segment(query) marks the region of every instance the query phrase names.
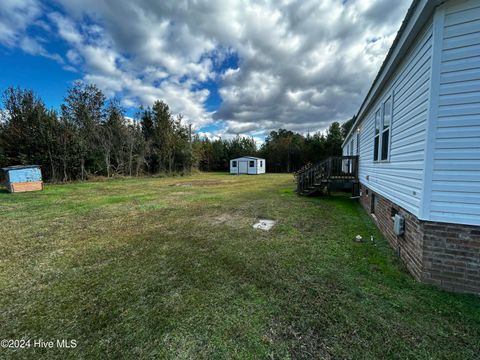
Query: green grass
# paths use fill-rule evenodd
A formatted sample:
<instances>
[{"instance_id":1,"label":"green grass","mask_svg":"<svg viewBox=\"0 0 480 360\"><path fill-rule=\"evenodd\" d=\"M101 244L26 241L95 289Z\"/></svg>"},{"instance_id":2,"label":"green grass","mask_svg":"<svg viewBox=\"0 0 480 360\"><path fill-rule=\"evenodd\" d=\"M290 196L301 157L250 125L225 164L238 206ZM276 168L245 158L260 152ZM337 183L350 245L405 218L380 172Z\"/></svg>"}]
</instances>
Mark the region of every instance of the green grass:
<instances>
[{"instance_id":1,"label":"green grass","mask_svg":"<svg viewBox=\"0 0 480 360\"><path fill-rule=\"evenodd\" d=\"M116 358L243 359L284 358L368 359L377 358L408 359L474 359L480 357L480 298L470 295L451 294L416 282L407 274L370 219L357 203L342 195L329 198L300 198L293 192L294 184L291 175L233 176L225 174L199 174L190 177L131 179L49 186L42 192L18 194L0 193L0 339L75 339L79 343L75 349L0 349L0 358ZM277 219L278 225L268 232L253 229L252 224L259 218ZM362 243L352 241L357 233L369 240Z\"/></svg>"}]
</instances>

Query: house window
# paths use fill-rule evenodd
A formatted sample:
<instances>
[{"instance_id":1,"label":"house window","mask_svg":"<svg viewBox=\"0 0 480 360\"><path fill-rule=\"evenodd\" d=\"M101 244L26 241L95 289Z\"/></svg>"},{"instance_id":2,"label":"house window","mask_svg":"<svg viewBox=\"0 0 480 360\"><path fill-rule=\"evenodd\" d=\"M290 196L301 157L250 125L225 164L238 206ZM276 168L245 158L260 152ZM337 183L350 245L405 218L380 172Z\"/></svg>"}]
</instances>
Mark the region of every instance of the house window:
<instances>
[{"instance_id":1,"label":"house window","mask_svg":"<svg viewBox=\"0 0 480 360\"><path fill-rule=\"evenodd\" d=\"M254 167L255 166L254 162L255 163L254 161L250 161L249 164L250 167Z\"/></svg>"},{"instance_id":2,"label":"house window","mask_svg":"<svg viewBox=\"0 0 480 360\"><path fill-rule=\"evenodd\" d=\"M360 155L360 133L358 130L357 132L356 149L356 154L357 156Z\"/></svg>"},{"instance_id":3,"label":"house window","mask_svg":"<svg viewBox=\"0 0 480 360\"><path fill-rule=\"evenodd\" d=\"M260 163L260 167L263 167L263 161L261 159Z\"/></svg>"},{"instance_id":4,"label":"house window","mask_svg":"<svg viewBox=\"0 0 480 360\"><path fill-rule=\"evenodd\" d=\"M374 145L374 161L378 161L378 156L380 139L381 115L381 109L379 109L375 114L375 126Z\"/></svg>"},{"instance_id":5,"label":"house window","mask_svg":"<svg viewBox=\"0 0 480 360\"><path fill-rule=\"evenodd\" d=\"M232 161L232 167L235 167L233 168L237 167L237 161Z\"/></svg>"},{"instance_id":6,"label":"house window","mask_svg":"<svg viewBox=\"0 0 480 360\"><path fill-rule=\"evenodd\" d=\"M383 116L382 141L381 160L388 160L389 156L390 129L391 125L392 113L392 102L391 97L384 103Z\"/></svg>"},{"instance_id":7,"label":"house window","mask_svg":"<svg viewBox=\"0 0 480 360\"><path fill-rule=\"evenodd\" d=\"M390 133L392 118L392 97L389 97L383 104L383 105L375 114L375 123L374 146L374 161L385 161L389 159L390 139Z\"/></svg>"}]
</instances>

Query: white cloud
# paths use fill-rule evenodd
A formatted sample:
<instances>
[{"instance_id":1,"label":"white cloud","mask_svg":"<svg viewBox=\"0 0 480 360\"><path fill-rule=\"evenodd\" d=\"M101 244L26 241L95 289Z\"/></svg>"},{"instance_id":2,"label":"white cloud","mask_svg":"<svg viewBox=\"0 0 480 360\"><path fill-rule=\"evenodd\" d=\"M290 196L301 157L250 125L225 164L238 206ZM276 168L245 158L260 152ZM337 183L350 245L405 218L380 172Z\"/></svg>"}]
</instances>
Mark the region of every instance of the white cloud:
<instances>
[{"instance_id":1,"label":"white cloud","mask_svg":"<svg viewBox=\"0 0 480 360\"><path fill-rule=\"evenodd\" d=\"M83 40L81 35L75 26L74 22L57 12L49 13L50 20L56 25L58 29L58 33L63 39L72 44L80 44Z\"/></svg>"},{"instance_id":2,"label":"white cloud","mask_svg":"<svg viewBox=\"0 0 480 360\"><path fill-rule=\"evenodd\" d=\"M66 56L67 58L71 63L76 65L81 63L81 58L77 51L71 49L67 51Z\"/></svg>"},{"instance_id":3,"label":"white cloud","mask_svg":"<svg viewBox=\"0 0 480 360\"><path fill-rule=\"evenodd\" d=\"M52 54L47 51L38 41L33 38L27 36L23 36L19 41L19 47L25 52L32 55L39 55L50 59L56 61L61 64L65 63L64 62L61 56L57 54Z\"/></svg>"},{"instance_id":4,"label":"white cloud","mask_svg":"<svg viewBox=\"0 0 480 360\"><path fill-rule=\"evenodd\" d=\"M38 19L42 12L42 8L37 0L2 0L0 3L0 44L10 48L18 47L30 55L37 55L42 56L63 64L63 60L59 54L48 52L41 43L42 39L36 38L28 35L27 30L30 26L39 28L45 31L49 31L49 25Z\"/></svg>"},{"instance_id":5,"label":"white cloud","mask_svg":"<svg viewBox=\"0 0 480 360\"><path fill-rule=\"evenodd\" d=\"M36 0L2 0L0 3L0 43L9 46L13 46L23 35L27 27L31 23L40 15L41 11L40 6Z\"/></svg>"},{"instance_id":6,"label":"white cloud","mask_svg":"<svg viewBox=\"0 0 480 360\"><path fill-rule=\"evenodd\" d=\"M117 68L117 56L114 52L104 48L87 45L82 48L81 52L85 60L86 65L89 70L93 73L98 73L103 74L107 76L118 76L119 72Z\"/></svg>"},{"instance_id":7,"label":"white cloud","mask_svg":"<svg viewBox=\"0 0 480 360\"><path fill-rule=\"evenodd\" d=\"M222 134L255 134L259 139L262 133L281 127L303 132L325 129L331 121L345 121L355 113L381 64L411 0L397 1L393 7L390 0L349 1L327 0L280 1L214 0L180 1L120 0L57 0L60 10L42 9L36 0L6 0L0 7L0 14L16 13L21 20L12 32L0 24L0 43L16 42L18 32L24 33L29 24L38 21L39 13L46 13L53 29L68 45L65 68L78 70L86 81L93 81L110 96L120 96L125 106L149 105L156 99L165 99L174 112L184 113L186 121L191 122L198 128L214 121L223 121ZM215 113L206 110L204 104L209 94L201 85L208 80L217 82L223 102ZM220 65L233 54L239 58L238 69L228 69ZM42 47L25 39L24 50L41 54Z\"/></svg>"}]
</instances>

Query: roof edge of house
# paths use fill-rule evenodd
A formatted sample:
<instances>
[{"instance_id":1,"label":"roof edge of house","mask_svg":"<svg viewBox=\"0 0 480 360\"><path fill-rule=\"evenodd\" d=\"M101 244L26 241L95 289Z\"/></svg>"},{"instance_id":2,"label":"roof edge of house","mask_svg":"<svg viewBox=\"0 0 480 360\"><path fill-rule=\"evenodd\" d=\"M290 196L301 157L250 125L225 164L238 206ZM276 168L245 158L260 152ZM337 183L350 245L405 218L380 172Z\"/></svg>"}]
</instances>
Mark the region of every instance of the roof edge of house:
<instances>
[{"instance_id":1,"label":"roof edge of house","mask_svg":"<svg viewBox=\"0 0 480 360\"><path fill-rule=\"evenodd\" d=\"M390 78L391 73L399 66L399 60L395 61L398 57L416 38L412 35L419 32L430 18L430 12L438 5L445 0L414 0L411 4L392 44L373 82L356 115L356 119L343 142L342 147L347 143L354 131L364 119L363 114L370 104L376 99L386 83ZM411 27L407 33L407 28L411 23ZM414 22L410 23L413 18Z\"/></svg>"}]
</instances>

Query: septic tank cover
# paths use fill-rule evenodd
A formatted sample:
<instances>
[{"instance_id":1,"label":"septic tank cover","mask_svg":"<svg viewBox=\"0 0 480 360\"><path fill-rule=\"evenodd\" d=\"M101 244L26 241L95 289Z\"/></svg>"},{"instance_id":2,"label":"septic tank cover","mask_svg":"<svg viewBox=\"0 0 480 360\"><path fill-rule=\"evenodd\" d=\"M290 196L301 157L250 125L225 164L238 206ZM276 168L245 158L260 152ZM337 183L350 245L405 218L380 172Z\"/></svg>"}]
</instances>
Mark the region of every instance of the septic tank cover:
<instances>
[{"instance_id":1,"label":"septic tank cover","mask_svg":"<svg viewBox=\"0 0 480 360\"><path fill-rule=\"evenodd\" d=\"M277 222L273 220L269 220L261 219L257 223L253 225L253 228L258 229L269 231L276 223Z\"/></svg>"}]
</instances>

